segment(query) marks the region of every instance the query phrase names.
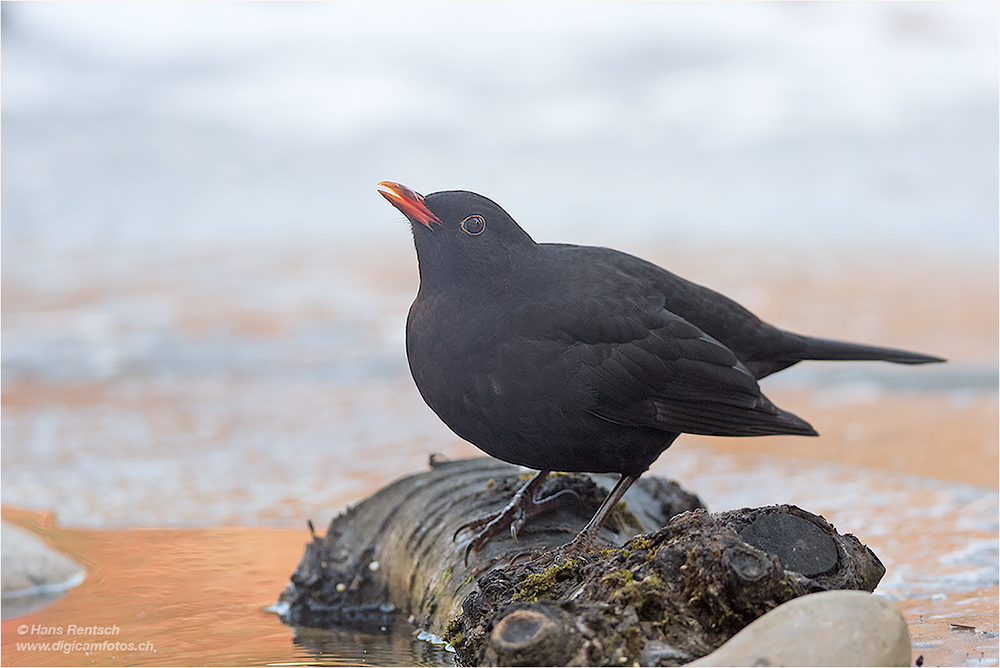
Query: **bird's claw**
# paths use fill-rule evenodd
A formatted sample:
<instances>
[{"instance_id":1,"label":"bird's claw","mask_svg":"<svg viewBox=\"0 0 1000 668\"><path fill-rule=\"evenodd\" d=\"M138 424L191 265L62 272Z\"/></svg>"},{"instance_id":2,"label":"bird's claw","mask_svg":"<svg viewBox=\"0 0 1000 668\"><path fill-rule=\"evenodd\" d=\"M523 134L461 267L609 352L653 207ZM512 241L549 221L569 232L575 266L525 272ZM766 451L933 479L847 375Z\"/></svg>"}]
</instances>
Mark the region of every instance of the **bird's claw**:
<instances>
[{"instance_id":1,"label":"bird's claw","mask_svg":"<svg viewBox=\"0 0 1000 668\"><path fill-rule=\"evenodd\" d=\"M463 524L455 530L452 540L455 541L460 533L465 530L473 530L489 524L500 516L503 511L499 511L486 516Z\"/></svg>"},{"instance_id":2,"label":"bird's claw","mask_svg":"<svg viewBox=\"0 0 1000 668\"><path fill-rule=\"evenodd\" d=\"M473 549L473 545L474 541L470 540L464 552L464 556L463 561L465 568L468 568L468 561L469 555Z\"/></svg>"},{"instance_id":3,"label":"bird's claw","mask_svg":"<svg viewBox=\"0 0 1000 668\"><path fill-rule=\"evenodd\" d=\"M594 541L578 534L574 539L567 543L550 550L537 549L525 551L514 556L510 563L511 567L521 559L528 558L527 564L536 567L543 567L548 566L554 562L559 561L594 550Z\"/></svg>"},{"instance_id":4,"label":"bird's claw","mask_svg":"<svg viewBox=\"0 0 1000 668\"><path fill-rule=\"evenodd\" d=\"M548 563L554 559L550 554L536 549L518 553L511 559L510 566L515 566L520 559L527 559L527 564L534 564L539 561L541 566ZM549 555L547 561L544 560L547 555Z\"/></svg>"},{"instance_id":5,"label":"bird's claw","mask_svg":"<svg viewBox=\"0 0 1000 668\"><path fill-rule=\"evenodd\" d=\"M510 503L499 511L478 519L466 523L457 528L453 536L453 542L463 530L483 529L471 539L465 549L464 562L467 567L469 554L473 551L480 551L492 537L507 527L516 544L518 533L530 516L550 511L558 506L564 496L571 495L579 500L579 495L573 490L565 489L537 501L532 496L545 477L537 476L516 494Z\"/></svg>"}]
</instances>

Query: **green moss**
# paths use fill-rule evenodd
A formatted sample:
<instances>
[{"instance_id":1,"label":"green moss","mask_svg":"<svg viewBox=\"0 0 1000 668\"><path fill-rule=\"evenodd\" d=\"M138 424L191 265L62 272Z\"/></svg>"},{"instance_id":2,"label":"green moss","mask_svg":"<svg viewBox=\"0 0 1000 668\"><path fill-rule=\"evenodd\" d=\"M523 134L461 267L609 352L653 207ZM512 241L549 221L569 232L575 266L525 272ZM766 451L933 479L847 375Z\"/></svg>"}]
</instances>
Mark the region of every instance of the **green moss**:
<instances>
[{"instance_id":1,"label":"green moss","mask_svg":"<svg viewBox=\"0 0 1000 668\"><path fill-rule=\"evenodd\" d=\"M663 582L657 575L650 575L640 580L636 580L636 576L631 570L621 569L604 575L603 582L614 589L612 597L617 606L633 606L642 621L650 621L655 622L661 620L664 613L664 599Z\"/></svg>"},{"instance_id":2,"label":"green moss","mask_svg":"<svg viewBox=\"0 0 1000 668\"><path fill-rule=\"evenodd\" d=\"M644 644L643 638L639 628L634 626L627 629L624 635L616 632L608 638L597 665L613 666L632 665L636 664L640 652Z\"/></svg>"},{"instance_id":3,"label":"green moss","mask_svg":"<svg viewBox=\"0 0 1000 668\"><path fill-rule=\"evenodd\" d=\"M644 644L642 635L638 626L630 626L625 633L625 644L627 649L628 663L630 664L636 661L642 649Z\"/></svg>"},{"instance_id":4,"label":"green moss","mask_svg":"<svg viewBox=\"0 0 1000 668\"><path fill-rule=\"evenodd\" d=\"M653 547L647 536L642 535L635 538L632 542L632 549L639 550L649 550Z\"/></svg>"},{"instance_id":5,"label":"green moss","mask_svg":"<svg viewBox=\"0 0 1000 668\"><path fill-rule=\"evenodd\" d=\"M621 665L613 660L617 649L618 649L622 642L622 635L615 633L606 640L601 657L599 658L598 665Z\"/></svg>"},{"instance_id":6,"label":"green moss","mask_svg":"<svg viewBox=\"0 0 1000 668\"><path fill-rule=\"evenodd\" d=\"M543 572L530 575L526 577L521 587L512 597L512 601L520 600L532 602L536 601L540 598L554 598L555 586L563 573L570 572L577 567L577 560L571 558L551 566Z\"/></svg>"},{"instance_id":7,"label":"green moss","mask_svg":"<svg viewBox=\"0 0 1000 668\"><path fill-rule=\"evenodd\" d=\"M639 536L626 546L621 549L621 558L624 563L635 551L646 551L646 563L651 564L655 555L655 550L653 545L646 536Z\"/></svg>"},{"instance_id":8,"label":"green moss","mask_svg":"<svg viewBox=\"0 0 1000 668\"><path fill-rule=\"evenodd\" d=\"M453 619L448 625L442 638L446 642L453 647L461 644L466 638L461 625L457 619Z\"/></svg>"},{"instance_id":9,"label":"green moss","mask_svg":"<svg viewBox=\"0 0 1000 668\"><path fill-rule=\"evenodd\" d=\"M634 581L634 575L629 569L621 569L607 574L602 579L602 581L615 586L622 587Z\"/></svg>"}]
</instances>

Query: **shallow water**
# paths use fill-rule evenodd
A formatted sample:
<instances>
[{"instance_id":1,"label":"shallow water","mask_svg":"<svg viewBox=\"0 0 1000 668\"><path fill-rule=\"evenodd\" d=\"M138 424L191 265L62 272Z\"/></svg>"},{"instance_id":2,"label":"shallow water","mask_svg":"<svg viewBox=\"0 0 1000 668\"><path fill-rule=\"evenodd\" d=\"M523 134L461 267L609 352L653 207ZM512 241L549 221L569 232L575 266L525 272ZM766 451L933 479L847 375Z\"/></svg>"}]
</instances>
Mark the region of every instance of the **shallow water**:
<instances>
[{"instance_id":1,"label":"shallow water","mask_svg":"<svg viewBox=\"0 0 1000 668\"><path fill-rule=\"evenodd\" d=\"M4 664L359 663L394 665L449 663L450 654L412 636L411 628L383 633L292 631L263 609L276 600L302 551L306 518L321 527L340 510L400 476L425 467L429 452L472 457L478 452L452 435L422 403L407 373L401 331L414 283L411 250L395 254L362 247L230 253L145 263L144 271L79 255L72 285L47 286L37 268L4 283L3 482L0 492L5 508L49 510L56 521L45 526L56 545L89 565L90 579L51 607L3 624ZM769 317L856 338L895 342L951 356L948 366L899 369L875 364L803 367L768 380L764 391L779 404L810 419L823 435L818 439L680 439L652 468L700 494L711 510L791 502L819 514L872 547L888 568L878 592L905 610L926 665L998 661L987 634L996 632L998 530L995 331L996 317L928 287L922 275L911 273L905 290L880 277L883 262L855 263L851 280L812 266L785 264L779 274L743 258L740 271L725 256L698 251L681 258L722 288L731 276L754 275L755 289L740 298ZM66 654L17 649L21 623L48 626L118 624L122 642L152 642L157 652ZM970 264L949 274L970 304L987 304L997 288L979 277L995 273L989 264ZM908 328L930 301L941 318L918 330ZM806 299L827 305L823 311L796 308ZM951 620L977 627L975 633L952 630ZM895 264L897 276L913 270L905 258Z\"/></svg>"},{"instance_id":2,"label":"shallow water","mask_svg":"<svg viewBox=\"0 0 1000 668\"><path fill-rule=\"evenodd\" d=\"M416 638L404 623L392 630L372 629L330 631L289 628L281 624L276 615L267 610L283 588L309 535L304 530L221 528L202 530L161 529L105 531L63 529L42 516L7 511L3 517L43 531L56 545L88 567L87 581L45 610L3 621L3 665L361 665L447 665L450 653ZM23 643L116 643L115 648L71 646L61 650L32 647ZM111 628L110 634L73 633L72 626Z\"/></svg>"},{"instance_id":3,"label":"shallow water","mask_svg":"<svg viewBox=\"0 0 1000 668\"><path fill-rule=\"evenodd\" d=\"M61 528L49 517L7 509L3 518L37 530L88 568L87 582L45 609L2 622L4 665L301 665L452 665L452 655L441 647L419 639L405 622L391 629L314 630L285 628L267 608L278 599L309 535L305 529L249 528L87 530ZM790 502L822 514L843 532L851 532L875 550L888 571L875 593L896 602L907 616L914 638L914 656L925 655L925 665L997 665L998 492L914 476L841 465L758 455L728 456L705 447L682 446L671 456L670 468L713 509ZM61 641L133 643L134 648L57 652L20 643ZM106 637L47 636L38 627L67 629L72 625L114 627L116 632Z\"/></svg>"},{"instance_id":4,"label":"shallow water","mask_svg":"<svg viewBox=\"0 0 1000 668\"><path fill-rule=\"evenodd\" d=\"M366 663L396 665L448 663L451 655L400 630L390 633L292 631L264 610L281 592L302 550L307 518L320 527L342 509L400 476L425 467L429 452L472 457L478 452L452 435L422 403L407 373L401 331L414 283L412 255L359 246L219 254L114 266L80 254L71 285L47 285L37 267L5 282L1 497L5 507L52 511L56 523L46 527L57 546L89 564L89 581L48 608L3 624L4 664ZM776 403L810 419L823 435L818 439L680 439L652 468L700 494L711 510L789 502L818 513L871 546L888 567L879 591L907 613L926 665L998 661L985 633L995 633L998 575L996 396L996 286L980 278L996 272L988 263L971 263L949 274L969 303L935 292L905 258L895 263L895 277L910 272L903 289L880 277L884 262L856 260L849 280L800 260L777 273L743 258L740 271L726 257L697 250L681 258L723 289L729 276L755 276L755 290L739 297L768 317L850 338L890 341L951 356L948 366L900 369L874 364L803 367L767 381L765 390ZM48 626L118 624L123 642L152 642L156 652L54 654L17 648L21 623ZM942 318L914 331L928 302ZM975 633L953 631L951 620L977 627ZM807 299L825 309L799 309Z\"/></svg>"}]
</instances>

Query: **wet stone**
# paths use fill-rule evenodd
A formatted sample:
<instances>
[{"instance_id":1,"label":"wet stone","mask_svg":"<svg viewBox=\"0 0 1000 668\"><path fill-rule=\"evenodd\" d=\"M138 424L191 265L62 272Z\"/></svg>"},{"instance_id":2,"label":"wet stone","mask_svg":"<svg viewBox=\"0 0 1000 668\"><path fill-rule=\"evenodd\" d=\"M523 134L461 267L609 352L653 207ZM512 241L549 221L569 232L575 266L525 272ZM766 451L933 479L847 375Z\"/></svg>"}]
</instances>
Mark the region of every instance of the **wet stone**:
<instances>
[{"instance_id":1,"label":"wet stone","mask_svg":"<svg viewBox=\"0 0 1000 668\"><path fill-rule=\"evenodd\" d=\"M57 599L64 593L83 582L85 573L82 567L65 555L49 547L39 536L4 521L0 526L0 541L2 556L2 617L7 618L27 614L43 607Z\"/></svg>"},{"instance_id":2,"label":"wet stone","mask_svg":"<svg viewBox=\"0 0 1000 668\"><path fill-rule=\"evenodd\" d=\"M690 654L671 645L662 641L655 640L647 643L639 655L639 664L643 666L664 666L681 665L690 662L692 658Z\"/></svg>"},{"instance_id":3,"label":"wet stone","mask_svg":"<svg viewBox=\"0 0 1000 668\"><path fill-rule=\"evenodd\" d=\"M909 632L903 614L889 601L867 593L852 591L827 591L799 597L773 609L746 627L712 653L690 664L695 666L910 666L911 649Z\"/></svg>"},{"instance_id":4,"label":"wet stone","mask_svg":"<svg viewBox=\"0 0 1000 668\"><path fill-rule=\"evenodd\" d=\"M739 532L742 539L748 543L777 557L785 569L798 572L808 577L813 577L832 571L838 565L838 553L836 544L833 538L813 523L803 518L786 514L768 514L759 517Z\"/></svg>"}]
</instances>

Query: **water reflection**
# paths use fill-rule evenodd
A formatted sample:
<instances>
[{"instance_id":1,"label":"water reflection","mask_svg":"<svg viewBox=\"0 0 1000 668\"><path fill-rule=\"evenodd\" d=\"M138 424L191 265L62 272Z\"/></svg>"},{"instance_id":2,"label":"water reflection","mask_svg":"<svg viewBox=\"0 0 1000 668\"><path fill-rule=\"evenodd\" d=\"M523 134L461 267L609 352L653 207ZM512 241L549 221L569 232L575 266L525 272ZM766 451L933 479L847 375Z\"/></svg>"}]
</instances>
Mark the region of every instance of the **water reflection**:
<instances>
[{"instance_id":1,"label":"water reflection","mask_svg":"<svg viewBox=\"0 0 1000 668\"><path fill-rule=\"evenodd\" d=\"M362 631L295 628L292 642L321 665L351 665L364 664L388 666L395 665L450 666L455 664L454 654L437 645L415 638L416 630L405 622L400 622L381 633L375 634Z\"/></svg>"},{"instance_id":2,"label":"water reflection","mask_svg":"<svg viewBox=\"0 0 1000 668\"><path fill-rule=\"evenodd\" d=\"M452 654L418 638L405 622L383 629L336 631L286 627L267 609L283 590L307 539L305 530L275 529L144 530L92 531L61 528L50 517L6 509L3 519L26 526L50 539L54 545L87 566L87 580L48 607L2 621L4 665L244 665L277 664L343 665L365 663L376 665L453 665ZM114 628L113 635L76 634L74 627Z\"/></svg>"},{"instance_id":3,"label":"water reflection","mask_svg":"<svg viewBox=\"0 0 1000 668\"><path fill-rule=\"evenodd\" d=\"M280 664L452 665L454 656L441 647L417 638L405 622L391 627L326 630L285 627L269 609L286 584L308 538L307 530L257 528L163 529L100 531L61 528L49 518L5 509L3 519L26 525L48 537L54 545L87 566L87 582L46 608L2 623L4 662L8 665L75 665ZM843 532L852 532L874 549L888 569L877 593L896 601L909 614L968 621L982 631L995 633L997 573L997 514L1000 503L996 491L925 478L819 462L749 455L736 456L681 445L670 460L675 473L715 508L790 502L823 514ZM84 648L55 651L18 644L68 638L52 633L20 633L19 628L67 629L71 626L115 626L114 648ZM962 647L966 639L920 630L924 639L944 649ZM85 637L74 641L105 640Z\"/></svg>"}]
</instances>

